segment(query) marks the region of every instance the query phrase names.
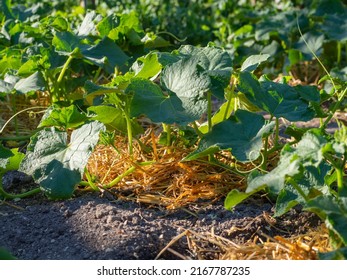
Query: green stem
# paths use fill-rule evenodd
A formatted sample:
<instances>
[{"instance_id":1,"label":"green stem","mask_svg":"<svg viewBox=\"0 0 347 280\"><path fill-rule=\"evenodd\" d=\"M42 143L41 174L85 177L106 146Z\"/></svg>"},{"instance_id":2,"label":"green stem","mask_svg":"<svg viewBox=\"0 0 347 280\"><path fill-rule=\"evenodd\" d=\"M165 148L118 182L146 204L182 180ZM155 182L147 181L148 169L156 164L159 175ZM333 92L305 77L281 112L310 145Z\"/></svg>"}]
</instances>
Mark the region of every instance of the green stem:
<instances>
[{"instance_id":1,"label":"green stem","mask_svg":"<svg viewBox=\"0 0 347 280\"><path fill-rule=\"evenodd\" d=\"M266 136L265 138L264 149L262 153L263 155L263 160L262 167L260 167L264 170L266 170L267 166L268 154L269 136Z\"/></svg>"},{"instance_id":2,"label":"green stem","mask_svg":"<svg viewBox=\"0 0 347 280\"><path fill-rule=\"evenodd\" d=\"M197 126L196 122L192 122L193 127L195 131L199 137L200 138L201 138L205 135L199 130L198 124Z\"/></svg>"},{"instance_id":3,"label":"green stem","mask_svg":"<svg viewBox=\"0 0 347 280\"><path fill-rule=\"evenodd\" d=\"M64 65L61 72L60 73L59 77L58 75L57 83L60 84L68 68L70 63L74 57L72 56L74 55L70 55Z\"/></svg>"},{"instance_id":4,"label":"green stem","mask_svg":"<svg viewBox=\"0 0 347 280\"><path fill-rule=\"evenodd\" d=\"M129 155L133 155L133 138L131 122L130 116L129 116L128 112L124 111L124 113L126 121L127 129L128 145L128 151Z\"/></svg>"},{"instance_id":5,"label":"green stem","mask_svg":"<svg viewBox=\"0 0 347 280\"><path fill-rule=\"evenodd\" d=\"M163 127L164 132L166 132L166 141L167 146L170 146L171 144L171 125L163 123L162 125Z\"/></svg>"},{"instance_id":6,"label":"green stem","mask_svg":"<svg viewBox=\"0 0 347 280\"><path fill-rule=\"evenodd\" d=\"M123 173L118 176L107 185L103 187L105 188L110 188L117 184L124 178L135 171L136 169L136 165L133 165L127 170ZM144 166L149 165L154 163L154 161L148 161L150 162L145 162L137 163L137 165L142 166Z\"/></svg>"},{"instance_id":7,"label":"green stem","mask_svg":"<svg viewBox=\"0 0 347 280\"><path fill-rule=\"evenodd\" d=\"M347 88L345 88L341 95L342 96L338 96L338 99L334 106L330 112L329 116L327 118L324 122L322 126L320 127L323 129L325 129L328 124L334 115L335 113L339 108L347 92Z\"/></svg>"},{"instance_id":8,"label":"green stem","mask_svg":"<svg viewBox=\"0 0 347 280\"><path fill-rule=\"evenodd\" d=\"M275 121L275 146L279 145L278 144L279 138L279 118L276 118Z\"/></svg>"},{"instance_id":9,"label":"green stem","mask_svg":"<svg viewBox=\"0 0 347 280\"><path fill-rule=\"evenodd\" d=\"M94 183L88 170L87 169L86 167L85 169L85 173L89 186L95 191L99 191L99 189Z\"/></svg>"},{"instance_id":10,"label":"green stem","mask_svg":"<svg viewBox=\"0 0 347 280\"><path fill-rule=\"evenodd\" d=\"M230 92L228 94L228 99L227 108L225 112L223 117L223 121L225 121L227 119L229 110L230 107L233 99L233 95L235 90L235 84L237 83L233 82L232 85ZM234 108L236 108L235 106Z\"/></svg>"},{"instance_id":11,"label":"green stem","mask_svg":"<svg viewBox=\"0 0 347 280\"><path fill-rule=\"evenodd\" d=\"M16 113L12 116L11 117L9 120L7 120L0 130L0 135L4 130L5 128L12 119L13 119L18 115L26 111L32 110L35 109L47 109L46 107L40 106L35 106L37 107L32 107L24 109Z\"/></svg>"},{"instance_id":12,"label":"green stem","mask_svg":"<svg viewBox=\"0 0 347 280\"><path fill-rule=\"evenodd\" d=\"M0 196L1 196L6 199L10 199L23 198L31 196L40 192L41 192L41 190L40 188L36 188L27 192L19 194L12 194L8 193L2 188L2 184L0 182Z\"/></svg>"},{"instance_id":13,"label":"green stem","mask_svg":"<svg viewBox=\"0 0 347 280\"><path fill-rule=\"evenodd\" d=\"M337 181L338 191L340 193L342 193L344 187L343 176L344 178L344 173L343 168L335 168L337 177Z\"/></svg>"},{"instance_id":14,"label":"green stem","mask_svg":"<svg viewBox=\"0 0 347 280\"><path fill-rule=\"evenodd\" d=\"M342 43L341 42L337 42L337 64L340 65L341 61L342 45Z\"/></svg>"},{"instance_id":15,"label":"green stem","mask_svg":"<svg viewBox=\"0 0 347 280\"><path fill-rule=\"evenodd\" d=\"M288 181L296 190L302 197L305 201L306 203L309 199L306 195L301 188L294 179L290 177L288 180Z\"/></svg>"},{"instance_id":16,"label":"green stem","mask_svg":"<svg viewBox=\"0 0 347 280\"><path fill-rule=\"evenodd\" d=\"M208 131L210 132L212 128L212 95L211 91L208 91L207 95L208 107L207 115L208 127Z\"/></svg>"}]
</instances>

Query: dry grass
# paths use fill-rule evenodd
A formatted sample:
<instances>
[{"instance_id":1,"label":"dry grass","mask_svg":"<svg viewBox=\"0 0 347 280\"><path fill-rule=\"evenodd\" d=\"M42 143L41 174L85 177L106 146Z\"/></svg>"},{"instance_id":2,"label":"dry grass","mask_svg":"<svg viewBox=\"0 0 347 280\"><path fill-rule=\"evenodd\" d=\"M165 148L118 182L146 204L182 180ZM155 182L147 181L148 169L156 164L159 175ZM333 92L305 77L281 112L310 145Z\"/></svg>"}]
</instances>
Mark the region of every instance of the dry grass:
<instances>
[{"instance_id":1,"label":"dry grass","mask_svg":"<svg viewBox=\"0 0 347 280\"><path fill-rule=\"evenodd\" d=\"M117 152L114 148L107 146L98 146L90 158L88 169L90 173L96 175L100 189L106 185L133 166L136 166L135 171L124 178L117 185L107 190L119 198L172 209L180 208L192 203L203 200L209 203L226 195L230 190L236 188L244 191L245 183L243 177L236 174L219 166L215 166L203 161L180 162L191 150L177 147L160 147L157 143L157 139L151 131L141 141L152 149L145 154L138 144L134 145L134 153L131 158L127 152L127 145L123 136L116 139ZM317 253L331 250L327 230L322 226L319 230L311 230L307 234L285 238L278 236L273 238L260 233L250 240L242 244L237 244L230 240L214 234L213 228L211 232L199 233L187 229L173 239L160 253L156 258L160 257L166 250L180 259L190 259L192 255L183 255L173 249L172 244L185 237L189 251L196 259L217 259L228 260L233 259L244 260L248 259L257 260L298 260L317 259ZM147 166L140 166L138 162L153 161L155 162ZM231 159L225 153L221 158L230 163ZM254 166L240 166L239 169L247 170Z\"/></svg>"},{"instance_id":2,"label":"dry grass","mask_svg":"<svg viewBox=\"0 0 347 280\"><path fill-rule=\"evenodd\" d=\"M244 178L220 166L215 166L203 161L198 161L180 162L188 154L189 150L177 147L158 147L156 142L149 142L142 138L143 143L152 148L151 151L145 154L138 145L134 145L134 153L131 158L127 152L127 145L124 141L124 137L120 137L116 139L118 153L114 148L107 146L98 146L90 158L88 165L88 169L90 173L95 175L99 186L107 186L113 180L133 166L135 167L135 171L128 175L115 186L108 190L125 199L132 200L139 202L161 206L171 209L175 209L199 200L207 200L212 201L226 195L232 188L244 189ZM146 166L142 166L138 163L152 161L154 162Z\"/></svg>"}]
</instances>

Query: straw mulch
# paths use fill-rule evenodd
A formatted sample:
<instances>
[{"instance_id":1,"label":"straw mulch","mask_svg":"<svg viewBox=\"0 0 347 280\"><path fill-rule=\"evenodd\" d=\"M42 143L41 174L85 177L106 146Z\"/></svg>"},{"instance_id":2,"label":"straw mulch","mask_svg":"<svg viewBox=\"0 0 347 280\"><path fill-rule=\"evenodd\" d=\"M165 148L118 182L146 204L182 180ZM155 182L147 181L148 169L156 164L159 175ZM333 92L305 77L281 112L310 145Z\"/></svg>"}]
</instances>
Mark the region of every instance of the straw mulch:
<instances>
[{"instance_id":1,"label":"straw mulch","mask_svg":"<svg viewBox=\"0 0 347 280\"><path fill-rule=\"evenodd\" d=\"M98 146L90 158L88 165L88 171L96 177L96 183L100 189L121 199L125 199L172 209L183 208L190 203L205 201L207 204L225 196L233 187L243 191L245 186L244 178L220 166L212 165L204 161L180 162L192 150L182 147L160 147L157 143L157 138L153 131L149 131L140 141L152 150L145 154L139 144L134 144L134 153L132 157L128 155L126 142L122 136L115 140L117 150L109 146ZM213 230L204 234L195 232L189 229L185 230L168 244L156 258L160 257L166 250L180 259L190 259L193 255L183 255L172 248L173 244L182 238L186 240L190 254L193 254L195 259L220 259L224 260L237 259L241 260L254 259L274 259L297 260L318 259L318 252L325 252L331 250L327 230L323 227L318 230L311 230L307 234L288 238L277 236L273 238L260 233L253 239L241 244L237 244L230 240L214 234ZM135 167L134 171L123 178L113 187L109 189L108 184L132 167ZM154 162L146 166L141 166L140 162L152 161ZM246 170L255 166L242 166L238 169ZM227 159L227 155L222 155L221 159L233 161L231 158Z\"/></svg>"}]
</instances>

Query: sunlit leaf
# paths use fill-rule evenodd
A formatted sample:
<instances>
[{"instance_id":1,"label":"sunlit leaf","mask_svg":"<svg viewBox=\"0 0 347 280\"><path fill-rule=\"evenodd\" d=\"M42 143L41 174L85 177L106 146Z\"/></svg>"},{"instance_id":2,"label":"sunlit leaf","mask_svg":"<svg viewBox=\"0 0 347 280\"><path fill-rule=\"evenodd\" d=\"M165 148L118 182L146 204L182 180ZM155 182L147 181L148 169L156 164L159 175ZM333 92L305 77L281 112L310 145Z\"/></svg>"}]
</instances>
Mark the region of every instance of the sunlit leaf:
<instances>
[{"instance_id":1,"label":"sunlit leaf","mask_svg":"<svg viewBox=\"0 0 347 280\"><path fill-rule=\"evenodd\" d=\"M104 125L99 122L94 121L86 124L72 132L70 141L68 141L68 136L67 132L58 130L53 127L43 129L33 136L27 149L27 153L20 166L20 171L32 176L41 187L48 197L55 199L62 199L71 197L74 191L76 184L80 182L81 178L90 155L99 138L99 132L104 129Z\"/></svg>"}]
</instances>

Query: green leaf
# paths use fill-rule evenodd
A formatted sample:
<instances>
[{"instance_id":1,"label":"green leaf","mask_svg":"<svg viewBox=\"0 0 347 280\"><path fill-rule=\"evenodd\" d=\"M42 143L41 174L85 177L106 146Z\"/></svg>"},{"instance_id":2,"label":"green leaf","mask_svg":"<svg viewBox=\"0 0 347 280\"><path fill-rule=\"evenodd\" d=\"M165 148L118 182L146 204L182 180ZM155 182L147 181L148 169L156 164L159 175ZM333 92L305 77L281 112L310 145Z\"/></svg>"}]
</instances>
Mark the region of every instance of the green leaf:
<instances>
[{"instance_id":1,"label":"green leaf","mask_svg":"<svg viewBox=\"0 0 347 280\"><path fill-rule=\"evenodd\" d=\"M176 123L183 125L195 120L195 116L192 117L182 105L181 101L174 94L164 95L160 87L154 83L148 80L136 78L132 80L125 92L133 95L130 106L130 112L132 117L136 117L141 115L145 115L150 118L154 122L170 124Z\"/></svg>"},{"instance_id":2,"label":"green leaf","mask_svg":"<svg viewBox=\"0 0 347 280\"><path fill-rule=\"evenodd\" d=\"M0 9L4 15L5 15L6 19L14 19L14 17L12 13L11 6L11 0L1 0L0 3Z\"/></svg>"},{"instance_id":3,"label":"green leaf","mask_svg":"<svg viewBox=\"0 0 347 280\"><path fill-rule=\"evenodd\" d=\"M102 18L101 15L96 14L96 12L94 11L89 11L85 16L81 24L78 28L77 32L77 36L82 37L92 36L96 36L97 35L97 31L96 27Z\"/></svg>"},{"instance_id":4,"label":"green leaf","mask_svg":"<svg viewBox=\"0 0 347 280\"><path fill-rule=\"evenodd\" d=\"M26 78L20 80L16 83L14 87L16 91L23 94L26 93L33 91L39 90L43 91L45 88L46 87L44 78L41 72L35 72L35 73Z\"/></svg>"},{"instance_id":5,"label":"green leaf","mask_svg":"<svg viewBox=\"0 0 347 280\"><path fill-rule=\"evenodd\" d=\"M311 198L315 197L319 195L328 195L330 191L328 186L325 182L325 178L331 170L331 166L326 163L323 160L318 168L311 166L307 166L304 171L301 178L297 179L296 182L298 186L305 195L306 197ZM280 216L288 211L297 204L306 205L306 201L296 189L288 182L280 192L277 198L275 212L275 216Z\"/></svg>"},{"instance_id":6,"label":"green leaf","mask_svg":"<svg viewBox=\"0 0 347 280\"><path fill-rule=\"evenodd\" d=\"M152 78L159 74L162 69L162 66L158 59L158 54L156 53L149 53L149 54L143 57L138 58L136 62L132 65L132 68L135 72L135 76L138 78L142 78L147 79Z\"/></svg>"},{"instance_id":7,"label":"green leaf","mask_svg":"<svg viewBox=\"0 0 347 280\"><path fill-rule=\"evenodd\" d=\"M90 119L95 120L102 122L106 126L107 130L112 130L110 131L116 130L125 134L127 133L127 125L126 120L123 114L122 110L112 106L104 105L97 106L91 106L87 109L89 114L95 114ZM142 127L135 121L131 121L132 131L134 135L142 133L143 131Z\"/></svg>"},{"instance_id":8,"label":"green leaf","mask_svg":"<svg viewBox=\"0 0 347 280\"><path fill-rule=\"evenodd\" d=\"M261 187L265 186L269 187L272 192L277 194L284 188L286 179L288 177L293 177L301 172L302 168L310 166L318 167L321 163L323 159L322 149L327 141L319 134L319 132L313 129L307 132L295 148L285 145L281 152L280 160L276 168L275 168L270 172L264 175L260 175L259 173L253 173L253 175L248 177L248 184L246 192L251 192Z\"/></svg>"},{"instance_id":9,"label":"green leaf","mask_svg":"<svg viewBox=\"0 0 347 280\"><path fill-rule=\"evenodd\" d=\"M209 77L198 70L198 61L195 59L183 59L166 67L165 67L162 73L161 80L164 87L168 90L170 95L173 93L180 99L181 105L192 120L198 120L207 109L207 100L204 94L208 91L211 82Z\"/></svg>"},{"instance_id":10,"label":"green leaf","mask_svg":"<svg viewBox=\"0 0 347 280\"><path fill-rule=\"evenodd\" d=\"M323 52L324 34L323 34L316 32L309 32L304 34L294 46L294 48L300 51L304 56L305 60L310 60L314 58L313 52L316 56L320 56Z\"/></svg>"},{"instance_id":11,"label":"green leaf","mask_svg":"<svg viewBox=\"0 0 347 280\"><path fill-rule=\"evenodd\" d=\"M82 50L82 53L85 59L102 68L110 74L115 72L115 66L123 66L129 58L117 45L116 43L107 37L105 37L96 45Z\"/></svg>"},{"instance_id":12,"label":"green leaf","mask_svg":"<svg viewBox=\"0 0 347 280\"><path fill-rule=\"evenodd\" d=\"M267 61L270 56L271 55L266 54L262 54L260 55L252 55L247 58L246 59L243 63L241 67L241 72L246 71L251 72L255 70L261 63Z\"/></svg>"},{"instance_id":13,"label":"green leaf","mask_svg":"<svg viewBox=\"0 0 347 280\"><path fill-rule=\"evenodd\" d=\"M309 107L309 103L301 97L300 93L294 88L286 84L281 84L266 80L261 82L260 83L254 75L248 72L241 72L239 76L240 76L238 88L242 93L244 93L248 100L258 107L278 118L283 117L290 121L306 121L310 120L315 116L315 112Z\"/></svg>"},{"instance_id":14,"label":"green leaf","mask_svg":"<svg viewBox=\"0 0 347 280\"><path fill-rule=\"evenodd\" d=\"M88 119L86 115L78 110L76 106L72 105L68 107L58 108L53 108L50 112L40 123L38 127L42 127L53 126L60 128L70 129L71 128L75 128L80 126L85 123Z\"/></svg>"},{"instance_id":15,"label":"green leaf","mask_svg":"<svg viewBox=\"0 0 347 280\"><path fill-rule=\"evenodd\" d=\"M274 126L274 122L265 125L265 119L260 115L244 110L237 110L234 116L231 117L227 120L213 126L211 131L202 137L197 150L187 156L184 160L193 160L212 152L215 152L219 150L231 149L233 154L236 158L238 160L242 162L247 162L256 160L260 155L260 151L262 148L262 137L271 133Z\"/></svg>"},{"instance_id":16,"label":"green leaf","mask_svg":"<svg viewBox=\"0 0 347 280\"><path fill-rule=\"evenodd\" d=\"M0 247L0 260L16 260L16 258L5 249L2 247Z\"/></svg>"},{"instance_id":17,"label":"green leaf","mask_svg":"<svg viewBox=\"0 0 347 280\"><path fill-rule=\"evenodd\" d=\"M187 45L179 48L179 53L190 57L198 61L198 65L201 66L203 73L210 77L211 81L211 85L209 87L213 94L220 99L224 99L224 88L229 84L232 72L232 61L229 53L221 49L213 47L207 47L201 48Z\"/></svg>"},{"instance_id":18,"label":"green leaf","mask_svg":"<svg viewBox=\"0 0 347 280\"><path fill-rule=\"evenodd\" d=\"M12 151L11 150L6 148L0 143L0 168L6 168L7 165L10 157L12 157L14 155Z\"/></svg>"},{"instance_id":19,"label":"green leaf","mask_svg":"<svg viewBox=\"0 0 347 280\"><path fill-rule=\"evenodd\" d=\"M324 22L321 27L324 32L329 39L339 41L344 43L347 39L347 21L346 17L341 17L340 15L334 14L336 15L329 15L324 21Z\"/></svg>"},{"instance_id":20,"label":"green leaf","mask_svg":"<svg viewBox=\"0 0 347 280\"><path fill-rule=\"evenodd\" d=\"M88 80L89 81L86 81L84 86L86 94L85 92L84 97L90 96L103 95L109 93L113 93L118 91L118 87L101 86L94 83Z\"/></svg>"},{"instance_id":21,"label":"green leaf","mask_svg":"<svg viewBox=\"0 0 347 280\"><path fill-rule=\"evenodd\" d=\"M60 131L54 128L46 128L38 132L32 137L27 149L27 153L20 166L20 171L32 176L45 192L48 197L52 199L63 199L71 197L74 191L75 185L79 183L90 155L99 138L99 132L104 129L104 125L99 122L95 121L86 124L72 132L70 142L68 142L68 136L67 132Z\"/></svg>"},{"instance_id":22,"label":"green leaf","mask_svg":"<svg viewBox=\"0 0 347 280\"><path fill-rule=\"evenodd\" d=\"M324 260L346 260L347 258L347 247L343 247L341 248L340 248L330 252L322 253L320 252L318 253L319 259Z\"/></svg>"},{"instance_id":23,"label":"green leaf","mask_svg":"<svg viewBox=\"0 0 347 280\"><path fill-rule=\"evenodd\" d=\"M52 44L55 48L55 51L60 54L66 56L70 56L72 55L76 58L83 58L102 68L109 73L114 73L115 67L118 66L123 66L124 64L129 58L116 44L114 41L107 37L105 37L99 42L95 45L84 44L81 39L72 33L67 31L57 32L53 39Z\"/></svg>"},{"instance_id":24,"label":"green leaf","mask_svg":"<svg viewBox=\"0 0 347 280\"><path fill-rule=\"evenodd\" d=\"M224 207L228 210L232 210L233 206L234 207L254 194L256 192L245 193L240 191L236 189L232 189L228 194L224 202Z\"/></svg>"},{"instance_id":25,"label":"green leaf","mask_svg":"<svg viewBox=\"0 0 347 280\"><path fill-rule=\"evenodd\" d=\"M328 229L332 231L339 236L344 245L347 245L347 230L346 226L347 220L347 197L341 197L337 198L332 196L324 195L326 196L319 196L307 202L306 206L304 209L315 213L325 220Z\"/></svg>"},{"instance_id":26,"label":"green leaf","mask_svg":"<svg viewBox=\"0 0 347 280\"><path fill-rule=\"evenodd\" d=\"M68 31L63 31L61 32L56 32L54 36L52 41L52 45L55 47L55 51L60 54L65 56L69 56L70 55L77 49L82 49L88 47L88 45L84 44L81 43L81 39L79 38L74 34Z\"/></svg>"},{"instance_id":27,"label":"green leaf","mask_svg":"<svg viewBox=\"0 0 347 280\"><path fill-rule=\"evenodd\" d=\"M110 14L110 15L106 17L99 22L96 27L99 32L101 37L103 37L108 36L108 35L112 29L114 29L119 25L118 18L115 14Z\"/></svg>"}]
</instances>

